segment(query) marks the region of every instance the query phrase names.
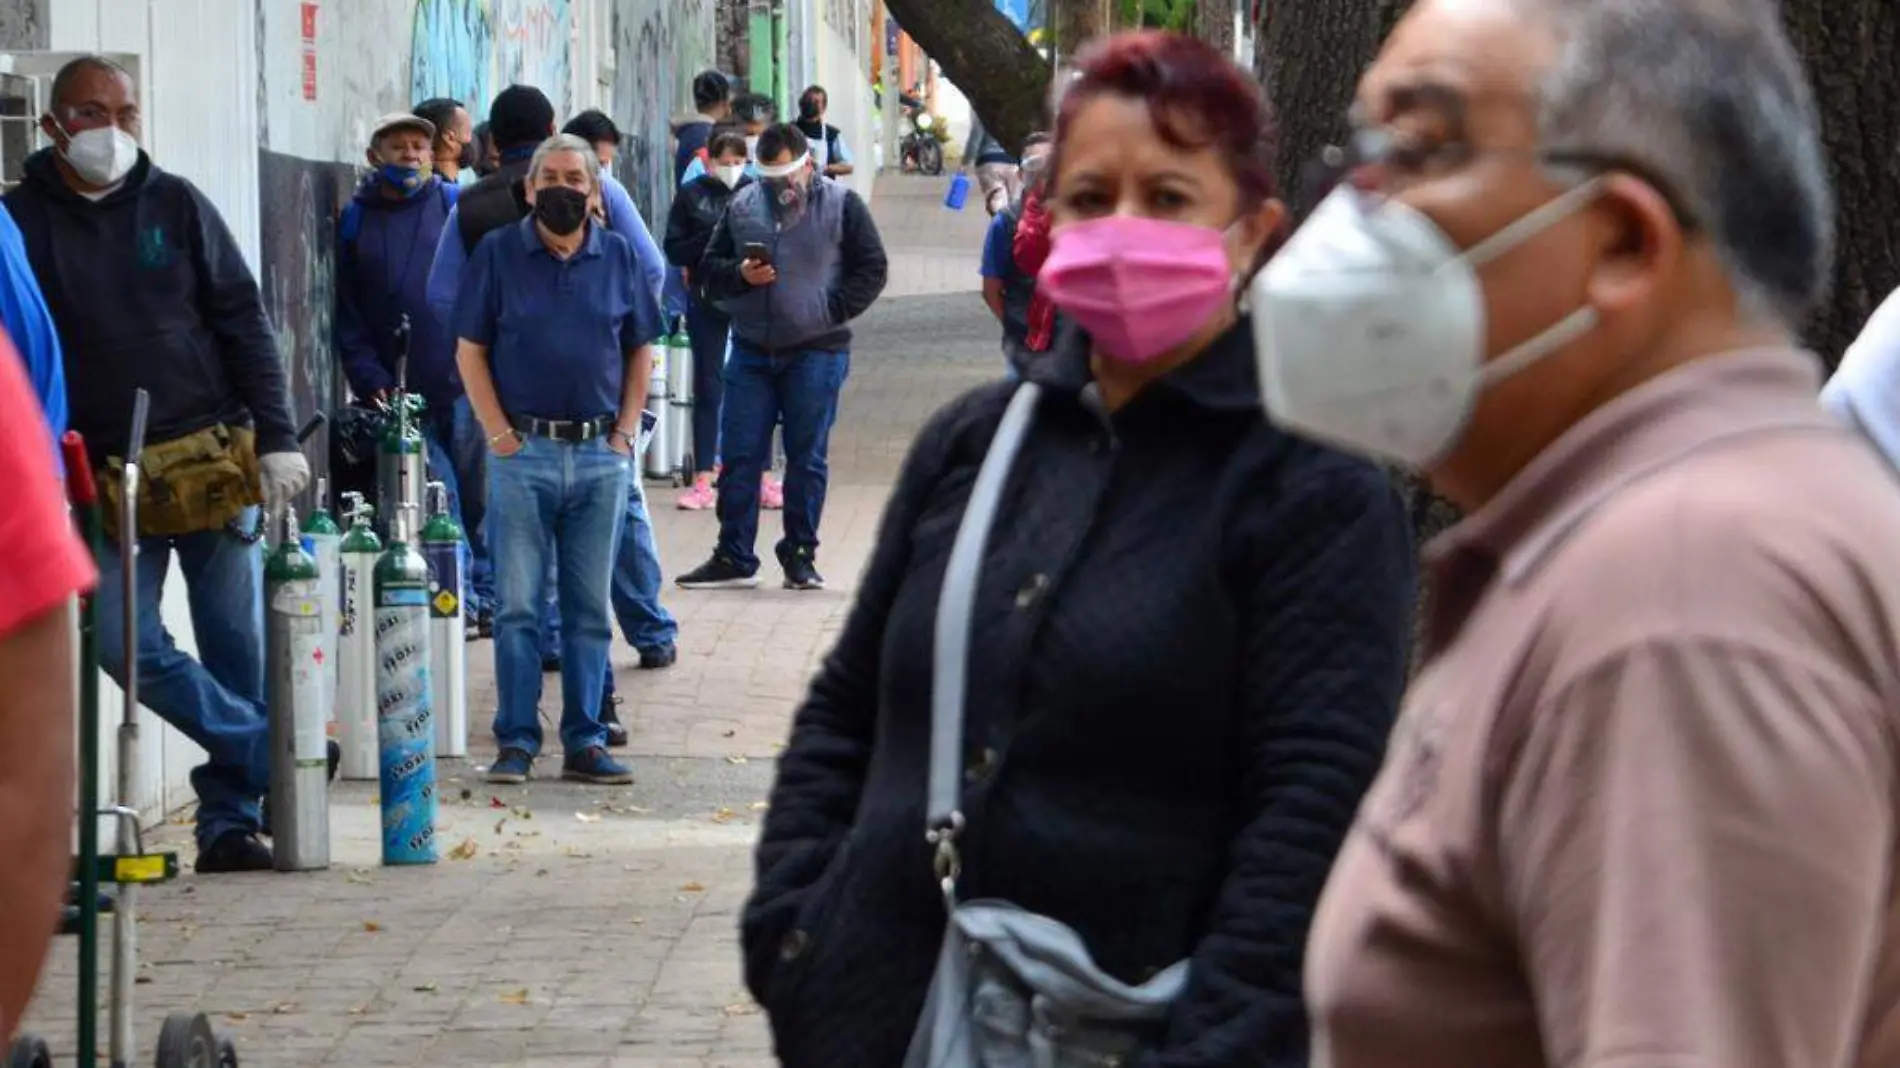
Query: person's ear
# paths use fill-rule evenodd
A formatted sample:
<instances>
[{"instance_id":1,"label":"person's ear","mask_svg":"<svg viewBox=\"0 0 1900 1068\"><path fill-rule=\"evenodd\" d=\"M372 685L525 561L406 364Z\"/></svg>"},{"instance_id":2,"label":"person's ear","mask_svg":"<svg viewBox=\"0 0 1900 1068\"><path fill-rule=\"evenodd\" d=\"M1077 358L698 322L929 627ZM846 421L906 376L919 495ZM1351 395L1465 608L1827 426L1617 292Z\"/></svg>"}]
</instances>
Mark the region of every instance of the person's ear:
<instances>
[{"instance_id":1,"label":"person's ear","mask_svg":"<svg viewBox=\"0 0 1900 1068\"><path fill-rule=\"evenodd\" d=\"M1233 248L1234 257L1231 261L1238 275L1249 275L1261 264L1277 243L1285 223L1287 211L1284 203L1276 198L1269 198L1257 208L1238 219L1235 234L1237 247Z\"/></svg>"},{"instance_id":2,"label":"person's ear","mask_svg":"<svg viewBox=\"0 0 1900 1068\"><path fill-rule=\"evenodd\" d=\"M382 162L374 146L373 145L365 150L365 158L368 166L372 168L376 168L380 167Z\"/></svg>"},{"instance_id":3,"label":"person's ear","mask_svg":"<svg viewBox=\"0 0 1900 1068\"><path fill-rule=\"evenodd\" d=\"M69 139L49 112L41 116L39 123L42 132L53 142L57 145L65 146Z\"/></svg>"},{"instance_id":4,"label":"person's ear","mask_svg":"<svg viewBox=\"0 0 1900 1068\"><path fill-rule=\"evenodd\" d=\"M1682 225L1668 201L1649 184L1628 174L1611 174L1602 179L1602 191L1589 210L1590 250L1596 264L1590 275L1588 294L1591 305L1606 313L1653 303L1680 265L1686 251Z\"/></svg>"}]
</instances>

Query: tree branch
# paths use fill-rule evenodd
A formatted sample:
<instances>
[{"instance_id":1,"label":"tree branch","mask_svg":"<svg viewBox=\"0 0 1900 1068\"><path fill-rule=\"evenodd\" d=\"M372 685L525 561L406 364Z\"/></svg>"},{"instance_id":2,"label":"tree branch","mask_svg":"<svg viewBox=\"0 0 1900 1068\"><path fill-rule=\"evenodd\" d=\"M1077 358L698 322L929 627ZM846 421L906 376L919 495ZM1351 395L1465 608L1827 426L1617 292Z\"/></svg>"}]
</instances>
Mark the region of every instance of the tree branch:
<instances>
[{"instance_id":1,"label":"tree branch","mask_svg":"<svg viewBox=\"0 0 1900 1068\"><path fill-rule=\"evenodd\" d=\"M1019 154L1028 135L1044 124L1045 96L1052 76L1049 65L991 0L886 0L887 7L903 29L942 67L944 74L962 90L988 132L1013 153Z\"/></svg>"}]
</instances>

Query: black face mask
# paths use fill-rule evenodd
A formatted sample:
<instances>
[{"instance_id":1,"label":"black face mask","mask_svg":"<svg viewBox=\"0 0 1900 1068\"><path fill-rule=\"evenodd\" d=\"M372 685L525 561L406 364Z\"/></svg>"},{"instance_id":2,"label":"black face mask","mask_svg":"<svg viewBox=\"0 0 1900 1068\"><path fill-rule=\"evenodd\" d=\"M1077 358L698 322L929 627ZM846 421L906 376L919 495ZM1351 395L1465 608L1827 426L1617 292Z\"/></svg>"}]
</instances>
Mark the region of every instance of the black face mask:
<instances>
[{"instance_id":1,"label":"black face mask","mask_svg":"<svg viewBox=\"0 0 1900 1068\"><path fill-rule=\"evenodd\" d=\"M587 195L567 187L551 187L537 190L535 196L534 215L548 230L558 236L568 236L579 230L586 220L588 213Z\"/></svg>"}]
</instances>

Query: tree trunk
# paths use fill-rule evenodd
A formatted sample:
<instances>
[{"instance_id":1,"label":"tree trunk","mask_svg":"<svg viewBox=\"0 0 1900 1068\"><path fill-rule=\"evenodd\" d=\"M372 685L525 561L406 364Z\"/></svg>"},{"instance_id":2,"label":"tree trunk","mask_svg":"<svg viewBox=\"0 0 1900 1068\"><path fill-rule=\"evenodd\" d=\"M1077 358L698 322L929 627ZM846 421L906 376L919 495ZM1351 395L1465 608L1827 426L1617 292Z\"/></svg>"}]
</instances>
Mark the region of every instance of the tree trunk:
<instances>
[{"instance_id":1,"label":"tree trunk","mask_svg":"<svg viewBox=\"0 0 1900 1068\"><path fill-rule=\"evenodd\" d=\"M1874 310L1900 283L1900 181L1896 181L1896 161L1900 159L1900 68L1893 59L1900 45L1900 9L1890 0L1785 0L1784 17L1803 60L1819 106L1837 204L1837 248L1830 300L1806 323L1805 340L1833 367Z\"/></svg>"},{"instance_id":2,"label":"tree trunk","mask_svg":"<svg viewBox=\"0 0 1900 1068\"><path fill-rule=\"evenodd\" d=\"M907 33L942 67L943 73L963 91L986 129L1013 153L1019 153L1027 136L1043 126L1050 67L1009 19L998 11L992 0L887 0L886 6Z\"/></svg>"},{"instance_id":3,"label":"tree trunk","mask_svg":"<svg viewBox=\"0 0 1900 1068\"><path fill-rule=\"evenodd\" d=\"M1112 11L1107 0L1053 0L1055 11L1055 39L1059 61L1067 64L1087 42L1110 32Z\"/></svg>"},{"instance_id":4,"label":"tree trunk","mask_svg":"<svg viewBox=\"0 0 1900 1068\"><path fill-rule=\"evenodd\" d=\"M1236 0L1197 0L1195 12L1195 32L1198 37L1221 51L1224 55L1233 56L1236 51L1234 38L1236 11Z\"/></svg>"}]
</instances>

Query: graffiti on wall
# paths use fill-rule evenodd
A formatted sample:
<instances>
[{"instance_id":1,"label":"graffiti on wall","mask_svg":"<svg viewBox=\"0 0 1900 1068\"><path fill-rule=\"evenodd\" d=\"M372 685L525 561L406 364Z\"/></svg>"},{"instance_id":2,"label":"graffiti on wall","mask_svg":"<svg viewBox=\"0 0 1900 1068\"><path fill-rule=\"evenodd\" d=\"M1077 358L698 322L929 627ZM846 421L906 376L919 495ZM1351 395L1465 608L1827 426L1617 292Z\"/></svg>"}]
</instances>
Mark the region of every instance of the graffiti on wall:
<instances>
[{"instance_id":1,"label":"graffiti on wall","mask_svg":"<svg viewBox=\"0 0 1900 1068\"><path fill-rule=\"evenodd\" d=\"M487 0L417 0L412 23L410 66L410 89L413 102L436 97L448 97L463 101L473 108L493 98L490 63L495 32Z\"/></svg>"},{"instance_id":2,"label":"graffiti on wall","mask_svg":"<svg viewBox=\"0 0 1900 1068\"><path fill-rule=\"evenodd\" d=\"M349 165L316 162L259 149L260 201L269 207L261 216L260 251L260 286L281 356L285 360L293 417L300 424L317 410L330 411L342 400L332 344L334 300L334 232L338 209L350 192L355 173ZM309 453L320 465L327 452L319 442Z\"/></svg>"},{"instance_id":3,"label":"graffiti on wall","mask_svg":"<svg viewBox=\"0 0 1900 1068\"><path fill-rule=\"evenodd\" d=\"M671 120L691 110L690 83L694 73L713 65L714 0L618 0L612 12L617 71L609 112L621 128L625 139L615 174L627 185L648 223L666 218L674 188Z\"/></svg>"},{"instance_id":4,"label":"graffiti on wall","mask_svg":"<svg viewBox=\"0 0 1900 1068\"><path fill-rule=\"evenodd\" d=\"M571 0L416 0L411 32L410 91L414 101L445 95L462 101L479 112L503 86L518 83L536 86L546 93L560 115L569 112L572 100L571 48L573 21Z\"/></svg>"}]
</instances>

